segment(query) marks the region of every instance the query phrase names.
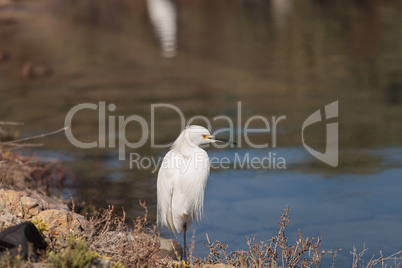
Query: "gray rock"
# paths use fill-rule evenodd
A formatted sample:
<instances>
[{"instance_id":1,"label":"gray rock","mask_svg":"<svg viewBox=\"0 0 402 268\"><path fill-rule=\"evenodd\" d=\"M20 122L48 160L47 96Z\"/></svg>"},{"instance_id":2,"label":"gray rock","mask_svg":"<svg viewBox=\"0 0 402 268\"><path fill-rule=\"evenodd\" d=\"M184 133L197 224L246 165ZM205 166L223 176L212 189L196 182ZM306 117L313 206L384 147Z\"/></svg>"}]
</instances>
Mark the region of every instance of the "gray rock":
<instances>
[{"instance_id":1,"label":"gray rock","mask_svg":"<svg viewBox=\"0 0 402 268\"><path fill-rule=\"evenodd\" d=\"M115 264L115 262L114 261L102 258L96 258L94 259L93 259L89 267L90 268L113 268Z\"/></svg>"},{"instance_id":2,"label":"gray rock","mask_svg":"<svg viewBox=\"0 0 402 268\"><path fill-rule=\"evenodd\" d=\"M176 241L171 239L160 238L160 249L159 256L163 257L168 256L169 256L174 260L178 260L179 262L182 255L182 248L179 242Z\"/></svg>"},{"instance_id":3,"label":"gray rock","mask_svg":"<svg viewBox=\"0 0 402 268\"><path fill-rule=\"evenodd\" d=\"M22 221L11 213L8 208L0 207L0 231L7 228L21 223Z\"/></svg>"}]
</instances>

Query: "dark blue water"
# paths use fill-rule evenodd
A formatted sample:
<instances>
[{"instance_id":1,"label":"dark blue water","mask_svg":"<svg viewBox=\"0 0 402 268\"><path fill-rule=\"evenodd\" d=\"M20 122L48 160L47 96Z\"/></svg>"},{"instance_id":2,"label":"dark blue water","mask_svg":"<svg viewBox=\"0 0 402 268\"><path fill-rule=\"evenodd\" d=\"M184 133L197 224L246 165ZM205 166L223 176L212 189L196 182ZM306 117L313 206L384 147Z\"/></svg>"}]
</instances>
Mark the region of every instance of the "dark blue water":
<instances>
[{"instance_id":1,"label":"dark blue water","mask_svg":"<svg viewBox=\"0 0 402 268\"><path fill-rule=\"evenodd\" d=\"M290 244L294 243L299 229L305 237L318 237L323 235L322 250L339 250L336 264L340 267L350 267L352 260L351 251L354 245L358 250L362 250L364 245L368 248L365 257L369 259L374 255L379 257L380 251L385 255L395 253L400 246L402 214L398 213L402 202L402 182L401 147L370 150L370 154L380 156L383 160L376 171L365 174L342 173L338 174L325 174L303 170L298 167L309 161L309 155L301 148L287 148L274 151L288 160L288 170L229 170L212 172L209 179L205 197L205 220L200 224L195 223L189 231L189 237L196 229L196 240L195 255L205 256L207 249L203 244L206 240L205 234L208 234L211 240L218 240L228 245L228 251L242 249L247 251L246 238L256 236L257 241L266 241L276 235L281 214L287 204L290 208L290 224L286 232ZM211 151L210 156L224 155L229 156L232 152L221 152ZM332 263L332 257L323 258L324 268ZM249 150L252 155L262 155L268 152Z\"/></svg>"}]
</instances>

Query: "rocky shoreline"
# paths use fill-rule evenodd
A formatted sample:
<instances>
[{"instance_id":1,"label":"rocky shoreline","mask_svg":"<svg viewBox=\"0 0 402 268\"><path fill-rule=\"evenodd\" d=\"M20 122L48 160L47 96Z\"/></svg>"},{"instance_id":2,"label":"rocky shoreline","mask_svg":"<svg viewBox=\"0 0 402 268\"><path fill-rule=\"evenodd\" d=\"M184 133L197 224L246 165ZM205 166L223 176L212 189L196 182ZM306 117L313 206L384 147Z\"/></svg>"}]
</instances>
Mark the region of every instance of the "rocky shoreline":
<instances>
[{"instance_id":1,"label":"rocky shoreline","mask_svg":"<svg viewBox=\"0 0 402 268\"><path fill-rule=\"evenodd\" d=\"M0 231L19 224L26 221L32 222L48 241L53 240L49 243L55 243L64 247L69 237L74 236L76 240L82 239L86 239L95 233L94 224L84 216L72 211L65 202L54 197L49 197L29 189L16 191L0 185ZM179 261L181 255L182 249L178 242L170 239L165 239L151 234L143 233L134 236L129 232L122 234L122 232L109 231L105 237L112 237L124 235L130 236L129 241L136 244L137 240L145 240L147 244L157 239L158 248L156 255L166 267L184 267L183 263ZM113 260L109 257L100 255L92 259L89 267L131 267L130 265L118 266L121 263L117 260ZM205 264L196 267L202 267L206 268L211 267L220 268L233 266L221 264ZM145 267L147 266L139 265L133 263L132 267ZM51 264L44 267L55 267Z\"/></svg>"},{"instance_id":2,"label":"rocky shoreline","mask_svg":"<svg viewBox=\"0 0 402 268\"><path fill-rule=\"evenodd\" d=\"M3 227L3 229L23 222L24 221L40 221L48 227L42 232L45 236L57 234L56 235L67 233L66 232L67 225L71 227L75 230L87 230L89 227L89 222L85 218L85 217L70 210L67 205L55 198L48 197L30 190L19 191L0 189L0 223Z\"/></svg>"},{"instance_id":3,"label":"rocky shoreline","mask_svg":"<svg viewBox=\"0 0 402 268\"><path fill-rule=\"evenodd\" d=\"M0 190L0 231L9 227L17 225L25 221L31 221L42 233L46 238L56 237L60 240L66 240L69 236L73 234L84 237L89 235L94 232L92 223L84 216L74 212L62 201L52 197L45 196L32 190L25 190L17 191L4 188ZM181 254L181 248L178 242L168 239L158 237L160 241L158 254L162 259L167 257L171 259L171 264L181 265L176 256ZM100 257L93 260L93 267L113 267L114 261L106 259ZM154 239L149 235L145 234L141 239Z\"/></svg>"}]
</instances>

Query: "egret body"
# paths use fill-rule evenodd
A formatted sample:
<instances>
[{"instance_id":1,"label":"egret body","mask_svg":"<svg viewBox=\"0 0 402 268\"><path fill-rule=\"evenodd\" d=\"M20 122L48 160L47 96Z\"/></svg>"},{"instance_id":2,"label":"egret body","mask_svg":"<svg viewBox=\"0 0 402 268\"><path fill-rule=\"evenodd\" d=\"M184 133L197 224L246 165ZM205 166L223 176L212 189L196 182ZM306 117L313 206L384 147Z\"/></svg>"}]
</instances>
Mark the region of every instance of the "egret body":
<instances>
[{"instance_id":1,"label":"egret body","mask_svg":"<svg viewBox=\"0 0 402 268\"><path fill-rule=\"evenodd\" d=\"M203 214L204 193L210 169L210 164L208 156L205 150L198 146L219 141L224 142L229 142L229 141L211 136L210 132L205 128L200 126L192 125L183 130L172 146L171 149L165 156L158 174L157 183L157 224L160 226L166 226L174 233L176 237L178 232L183 234L184 240L183 258L186 262L186 232L191 225L194 219L200 220Z\"/></svg>"}]
</instances>

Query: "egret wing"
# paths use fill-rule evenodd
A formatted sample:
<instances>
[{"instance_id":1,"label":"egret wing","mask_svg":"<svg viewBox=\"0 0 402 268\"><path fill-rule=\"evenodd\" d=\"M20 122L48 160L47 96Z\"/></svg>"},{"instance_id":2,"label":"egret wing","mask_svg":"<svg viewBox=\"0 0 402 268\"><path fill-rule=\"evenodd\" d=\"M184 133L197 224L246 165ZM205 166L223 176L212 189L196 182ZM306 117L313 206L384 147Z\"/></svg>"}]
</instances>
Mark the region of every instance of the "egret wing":
<instances>
[{"instance_id":1,"label":"egret wing","mask_svg":"<svg viewBox=\"0 0 402 268\"><path fill-rule=\"evenodd\" d=\"M172 169L169 163L172 154L170 151L163 160L162 165L160 169L158 174L157 185L157 197L158 201L157 214L157 224L160 226L167 226L177 237L177 231L174 225L173 219L172 208L173 189L174 183L174 177L178 170Z\"/></svg>"}]
</instances>

